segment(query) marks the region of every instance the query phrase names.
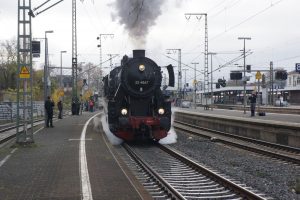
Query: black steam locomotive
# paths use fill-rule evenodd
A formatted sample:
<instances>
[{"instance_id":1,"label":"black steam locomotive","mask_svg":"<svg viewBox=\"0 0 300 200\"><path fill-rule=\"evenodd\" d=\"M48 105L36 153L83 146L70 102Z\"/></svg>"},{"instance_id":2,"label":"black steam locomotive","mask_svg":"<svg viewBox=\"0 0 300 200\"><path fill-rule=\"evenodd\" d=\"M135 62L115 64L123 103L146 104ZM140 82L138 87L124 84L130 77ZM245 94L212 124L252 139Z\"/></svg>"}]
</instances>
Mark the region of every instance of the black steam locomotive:
<instances>
[{"instance_id":1,"label":"black steam locomotive","mask_svg":"<svg viewBox=\"0 0 300 200\"><path fill-rule=\"evenodd\" d=\"M103 78L104 86L104 95L107 101L107 108L109 129L114 135L127 141L130 141L140 139L149 139L157 141L167 136L169 130L171 125L171 103L168 97L160 88L162 80L161 68L152 60L146 57L145 56L145 50L133 50L133 58L130 58L125 55L121 62L121 66L114 68L108 75ZM167 68L169 75L169 86L174 86L174 73L173 68L170 64Z\"/></svg>"}]
</instances>

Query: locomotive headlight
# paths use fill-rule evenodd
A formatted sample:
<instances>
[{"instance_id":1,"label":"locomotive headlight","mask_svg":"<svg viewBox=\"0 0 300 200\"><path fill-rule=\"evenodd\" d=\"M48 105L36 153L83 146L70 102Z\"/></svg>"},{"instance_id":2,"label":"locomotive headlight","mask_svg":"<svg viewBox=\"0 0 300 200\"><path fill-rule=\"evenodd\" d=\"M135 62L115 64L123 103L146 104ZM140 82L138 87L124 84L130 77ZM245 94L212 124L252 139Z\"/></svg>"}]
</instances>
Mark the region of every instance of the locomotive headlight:
<instances>
[{"instance_id":1,"label":"locomotive headlight","mask_svg":"<svg viewBox=\"0 0 300 200\"><path fill-rule=\"evenodd\" d=\"M141 64L140 66L139 64L139 69L142 73L145 69L145 66Z\"/></svg>"},{"instance_id":2,"label":"locomotive headlight","mask_svg":"<svg viewBox=\"0 0 300 200\"><path fill-rule=\"evenodd\" d=\"M127 115L128 112L126 108L123 108L121 111L122 116L123 115Z\"/></svg>"},{"instance_id":3,"label":"locomotive headlight","mask_svg":"<svg viewBox=\"0 0 300 200\"><path fill-rule=\"evenodd\" d=\"M163 108L159 108L158 111L159 114L162 115L166 112L165 111Z\"/></svg>"}]
</instances>

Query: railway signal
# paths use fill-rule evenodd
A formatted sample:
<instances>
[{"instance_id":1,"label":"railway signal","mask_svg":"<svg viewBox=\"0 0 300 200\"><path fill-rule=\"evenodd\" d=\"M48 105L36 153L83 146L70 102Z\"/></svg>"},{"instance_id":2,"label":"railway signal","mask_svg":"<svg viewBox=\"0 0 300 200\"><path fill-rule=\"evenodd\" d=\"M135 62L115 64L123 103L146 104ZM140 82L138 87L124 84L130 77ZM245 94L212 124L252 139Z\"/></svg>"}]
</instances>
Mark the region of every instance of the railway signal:
<instances>
[{"instance_id":1,"label":"railway signal","mask_svg":"<svg viewBox=\"0 0 300 200\"><path fill-rule=\"evenodd\" d=\"M230 80L241 80L242 78L242 72L231 72L230 75Z\"/></svg>"},{"instance_id":2,"label":"railway signal","mask_svg":"<svg viewBox=\"0 0 300 200\"><path fill-rule=\"evenodd\" d=\"M251 65L246 65L246 70L249 74L251 71Z\"/></svg>"},{"instance_id":3,"label":"railway signal","mask_svg":"<svg viewBox=\"0 0 300 200\"><path fill-rule=\"evenodd\" d=\"M275 79L278 80L286 80L287 78L287 72L284 70L279 70L281 71L276 71L275 74Z\"/></svg>"},{"instance_id":4,"label":"railway signal","mask_svg":"<svg viewBox=\"0 0 300 200\"><path fill-rule=\"evenodd\" d=\"M40 57L40 41L32 41L32 56L35 57Z\"/></svg>"}]
</instances>

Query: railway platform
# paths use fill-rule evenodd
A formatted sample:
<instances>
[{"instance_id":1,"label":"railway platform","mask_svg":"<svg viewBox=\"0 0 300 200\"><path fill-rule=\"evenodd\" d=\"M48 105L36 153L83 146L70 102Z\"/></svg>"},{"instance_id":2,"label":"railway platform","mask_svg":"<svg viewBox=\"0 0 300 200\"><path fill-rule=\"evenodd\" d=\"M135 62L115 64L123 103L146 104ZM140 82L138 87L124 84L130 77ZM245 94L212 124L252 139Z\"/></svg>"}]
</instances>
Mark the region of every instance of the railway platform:
<instances>
[{"instance_id":1,"label":"railway platform","mask_svg":"<svg viewBox=\"0 0 300 200\"><path fill-rule=\"evenodd\" d=\"M196 109L192 108L185 109L181 108L178 109L188 110L192 112L202 113L226 116L230 117L231 116L249 119L250 120L254 119L255 120L260 120L258 119L264 120L268 120L284 122L299 123L300 123L300 115L298 114L277 113L266 112L266 116L259 116L257 113L257 108L256 111L256 115L253 117L249 116L251 115L249 108L247 109L245 115L243 110L233 110L223 109L213 108L213 110L209 109L205 109L202 107L197 107ZM300 106L295 106L292 108L299 110L300 110Z\"/></svg>"},{"instance_id":2,"label":"railway platform","mask_svg":"<svg viewBox=\"0 0 300 200\"><path fill-rule=\"evenodd\" d=\"M207 110L202 108L198 108L194 109L190 108L188 109L175 109L175 120L196 124L199 126L217 131L220 131L236 135L248 137L255 139L263 140L267 142L276 143L278 144L300 148L300 139L299 135L300 131L300 114L267 113L266 116L261 116L257 115L253 117L250 116L250 111L246 111L245 115L243 111L238 110L216 109L211 110Z\"/></svg>"},{"instance_id":3,"label":"railway platform","mask_svg":"<svg viewBox=\"0 0 300 200\"><path fill-rule=\"evenodd\" d=\"M114 151L111 145L107 143L103 133L95 130L92 123L93 119L87 124L86 122L97 113L87 113L77 116L71 116L54 122L54 128L44 128L41 126L34 136L35 143L24 147L16 146L13 142L0 148L0 200L33 200L53 199L58 200L95 199L108 200L115 199L151 199L149 195L122 162L112 152ZM83 133L86 126L86 134Z\"/></svg>"}]
</instances>

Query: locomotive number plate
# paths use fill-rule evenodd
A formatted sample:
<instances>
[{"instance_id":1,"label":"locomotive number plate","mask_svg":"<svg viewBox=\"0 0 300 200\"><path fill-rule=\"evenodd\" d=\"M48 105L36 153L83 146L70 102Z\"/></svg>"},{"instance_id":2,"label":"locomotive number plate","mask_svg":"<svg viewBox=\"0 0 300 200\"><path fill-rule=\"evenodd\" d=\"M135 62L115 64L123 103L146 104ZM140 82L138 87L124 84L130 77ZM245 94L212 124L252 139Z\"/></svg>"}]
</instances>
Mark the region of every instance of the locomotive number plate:
<instances>
[{"instance_id":1,"label":"locomotive number plate","mask_svg":"<svg viewBox=\"0 0 300 200\"><path fill-rule=\"evenodd\" d=\"M149 81L135 81L135 84L138 85L145 85L149 84Z\"/></svg>"}]
</instances>

